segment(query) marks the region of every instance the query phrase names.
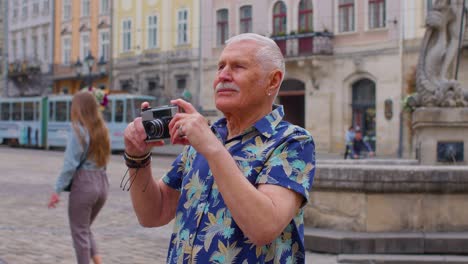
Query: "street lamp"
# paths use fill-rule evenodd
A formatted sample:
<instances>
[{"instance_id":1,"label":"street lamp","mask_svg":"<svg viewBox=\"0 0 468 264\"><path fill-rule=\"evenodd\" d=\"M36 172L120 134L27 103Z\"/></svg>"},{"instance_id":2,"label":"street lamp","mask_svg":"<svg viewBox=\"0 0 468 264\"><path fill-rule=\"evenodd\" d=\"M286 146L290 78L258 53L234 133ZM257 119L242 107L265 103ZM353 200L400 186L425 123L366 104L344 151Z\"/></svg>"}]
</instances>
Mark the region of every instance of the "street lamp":
<instances>
[{"instance_id":1,"label":"street lamp","mask_svg":"<svg viewBox=\"0 0 468 264\"><path fill-rule=\"evenodd\" d=\"M93 86L92 85L92 69L94 65L95 61L94 58L91 53L89 53L84 60L84 64L78 59L74 66L75 66L75 70L77 75L79 76L83 73L87 73L85 81L85 84L89 87Z\"/></svg>"}]
</instances>

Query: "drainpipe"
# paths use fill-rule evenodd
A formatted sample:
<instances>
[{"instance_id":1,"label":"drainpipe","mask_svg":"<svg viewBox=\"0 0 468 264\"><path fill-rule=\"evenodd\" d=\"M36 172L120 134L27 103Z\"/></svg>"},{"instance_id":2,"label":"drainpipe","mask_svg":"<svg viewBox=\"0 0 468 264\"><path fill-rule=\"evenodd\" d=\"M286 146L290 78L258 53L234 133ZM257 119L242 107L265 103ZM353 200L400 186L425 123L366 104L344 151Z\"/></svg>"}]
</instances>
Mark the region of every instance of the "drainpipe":
<instances>
[{"instance_id":1,"label":"drainpipe","mask_svg":"<svg viewBox=\"0 0 468 264\"><path fill-rule=\"evenodd\" d=\"M400 34L399 47L400 67L401 71L400 73L400 77L401 93L403 96L404 92L404 63L403 58L404 46L405 30L404 32L405 21L405 17L404 17L406 12L404 12L405 6L405 0L401 0L400 3ZM403 130L403 111L400 103L399 116L399 135L398 150L397 152L398 158L402 158L403 154L403 139L404 135Z\"/></svg>"},{"instance_id":2,"label":"drainpipe","mask_svg":"<svg viewBox=\"0 0 468 264\"><path fill-rule=\"evenodd\" d=\"M9 60L8 54L9 44L9 33L8 35L9 18L8 13L9 1L7 0L8 1L4 1L4 6L5 4L3 18L4 16L4 30L3 34L4 38L3 37L4 53L3 57L4 63L4 71L3 75L4 81L4 88L3 95L7 97L9 96L9 89L8 84L9 84L8 80Z\"/></svg>"},{"instance_id":3,"label":"drainpipe","mask_svg":"<svg viewBox=\"0 0 468 264\"><path fill-rule=\"evenodd\" d=\"M462 52L461 48L462 46L463 37L464 27L464 21L466 9L466 0L464 0L463 3L461 14L461 21L459 35L459 39L458 52L456 66L455 76L455 80L458 80L458 74L460 61L460 57Z\"/></svg>"},{"instance_id":4,"label":"drainpipe","mask_svg":"<svg viewBox=\"0 0 468 264\"><path fill-rule=\"evenodd\" d=\"M50 3L51 5L50 9L51 15L51 22L52 24L50 28L48 40L51 44L49 50L49 55L51 58L49 69L51 78L51 83L52 87L46 91L46 94L50 94L49 93L53 94L54 93L55 83L54 77L55 73L55 43L55 32L56 28L55 21L56 23L55 12L56 6L55 1L51 1Z\"/></svg>"}]
</instances>

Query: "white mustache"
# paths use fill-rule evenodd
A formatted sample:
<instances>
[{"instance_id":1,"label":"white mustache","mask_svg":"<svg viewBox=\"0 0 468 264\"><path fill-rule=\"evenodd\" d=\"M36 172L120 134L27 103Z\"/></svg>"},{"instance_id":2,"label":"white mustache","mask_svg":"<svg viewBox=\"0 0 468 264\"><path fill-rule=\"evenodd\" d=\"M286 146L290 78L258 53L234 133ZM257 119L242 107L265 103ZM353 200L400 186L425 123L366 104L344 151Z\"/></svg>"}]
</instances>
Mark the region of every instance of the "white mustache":
<instances>
[{"instance_id":1,"label":"white mustache","mask_svg":"<svg viewBox=\"0 0 468 264\"><path fill-rule=\"evenodd\" d=\"M240 89L235 83L229 82L221 82L216 85L215 92L217 92L222 89L232 89L238 92L240 91Z\"/></svg>"}]
</instances>

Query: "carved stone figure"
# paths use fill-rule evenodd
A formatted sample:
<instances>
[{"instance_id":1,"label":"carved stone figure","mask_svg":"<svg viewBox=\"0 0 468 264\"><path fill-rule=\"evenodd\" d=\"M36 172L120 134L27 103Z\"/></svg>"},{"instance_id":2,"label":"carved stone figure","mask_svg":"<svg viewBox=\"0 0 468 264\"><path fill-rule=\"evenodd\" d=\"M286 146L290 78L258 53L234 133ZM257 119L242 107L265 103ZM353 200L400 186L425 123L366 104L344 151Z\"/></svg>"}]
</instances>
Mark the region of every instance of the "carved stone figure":
<instances>
[{"instance_id":1,"label":"carved stone figure","mask_svg":"<svg viewBox=\"0 0 468 264\"><path fill-rule=\"evenodd\" d=\"M467 93L461 86L459 82L453 79L454 71L454 64L458 49L462 11L462 1L458 0L436 0L432 9L428 14L426 20L426 31L423 40L416 75L416 83L417 93L412 102L414 106L440 107L464 107L468 106Z\"/></svg>"}]
</instances>

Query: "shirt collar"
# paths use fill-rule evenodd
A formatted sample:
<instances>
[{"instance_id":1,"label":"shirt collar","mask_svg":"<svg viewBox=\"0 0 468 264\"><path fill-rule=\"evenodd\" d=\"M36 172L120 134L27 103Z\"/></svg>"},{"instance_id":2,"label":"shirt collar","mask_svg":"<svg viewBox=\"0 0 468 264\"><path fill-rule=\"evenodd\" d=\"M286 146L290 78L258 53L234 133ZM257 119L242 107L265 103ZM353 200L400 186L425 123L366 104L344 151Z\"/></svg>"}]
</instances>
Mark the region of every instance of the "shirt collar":
<instances>
[{"instance_id":1,"label":"shirt collar","mask_svg":"<svg viewBox=\"0 0 468 264\"><path fill-rule=\"evenodd\" d=\"M253 126L247 129L242 134L248 133L253 129L255 129L261 134L267 138L270 138L273 134L278 124L283 120L284 116L284 109L282 105L278 105L274 104L272 112L265 116L261 119L256 122ZM216 121L213 125L212 129L218 128L217 131L221 134L219 129L223 130L226 129L226 125L227 123L226 118L221 118L220 120Z\"/></svg>"}]
</instances>

